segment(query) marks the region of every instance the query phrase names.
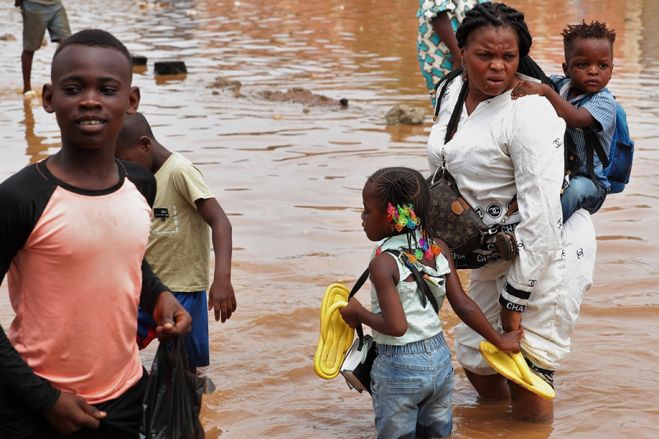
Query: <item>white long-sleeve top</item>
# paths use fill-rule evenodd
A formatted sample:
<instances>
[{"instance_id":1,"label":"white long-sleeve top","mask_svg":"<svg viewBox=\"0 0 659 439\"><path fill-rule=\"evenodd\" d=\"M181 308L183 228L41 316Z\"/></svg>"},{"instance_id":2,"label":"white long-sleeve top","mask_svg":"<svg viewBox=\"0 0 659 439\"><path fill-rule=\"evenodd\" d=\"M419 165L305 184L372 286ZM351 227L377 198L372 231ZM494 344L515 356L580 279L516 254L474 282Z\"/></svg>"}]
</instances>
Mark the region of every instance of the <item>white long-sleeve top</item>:
<instances>
[{"instance_id":1,"label":"white long-sleeve top","mask_svg":"<svg viewBox=\"0 0 659 439\"><path fill-rule=\"evenodd\" d=\"M454 178L462 195L469 204L480 213L486 225L501 223L512 199L516 195L520 212L505 220L506 224L519 223L515 230L519 253L510 266L501 296L502 304L513 310L523 310L536 284L550 263L565 248L561 232L562 222L560 191L564 173L564 156L563 141L565 124L545 98L533 95L513 100L509 91L480 103L470 115L463 106L457 131L451 141L444 145L446 129L463 81L458 77L450 84L442 101L436 124L432 128L427 147L430 168L433 173L445 161L447 169Z\"/></svg>"}]
</instances>

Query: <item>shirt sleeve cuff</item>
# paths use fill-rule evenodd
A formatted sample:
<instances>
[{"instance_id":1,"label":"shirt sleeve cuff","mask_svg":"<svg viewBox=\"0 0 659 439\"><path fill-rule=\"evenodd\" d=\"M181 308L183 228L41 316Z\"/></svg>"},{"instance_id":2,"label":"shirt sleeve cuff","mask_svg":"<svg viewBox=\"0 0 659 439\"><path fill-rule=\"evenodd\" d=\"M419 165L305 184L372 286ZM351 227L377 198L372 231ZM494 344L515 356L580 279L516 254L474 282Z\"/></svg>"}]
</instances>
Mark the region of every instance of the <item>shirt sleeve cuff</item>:
<instances>
[{"instance_id":1,"label":"shirt sleeve cuff","mask_svg":"<svg viewBox=\"0 0 659 439\"><path fill-rule=\"evenodd\" d=\"M507 281L499 298L499 303L505 308L512 311L520 312L524 312L528 303L531 293L531 291L516 288Z\"/></svg>"}]
</instances>

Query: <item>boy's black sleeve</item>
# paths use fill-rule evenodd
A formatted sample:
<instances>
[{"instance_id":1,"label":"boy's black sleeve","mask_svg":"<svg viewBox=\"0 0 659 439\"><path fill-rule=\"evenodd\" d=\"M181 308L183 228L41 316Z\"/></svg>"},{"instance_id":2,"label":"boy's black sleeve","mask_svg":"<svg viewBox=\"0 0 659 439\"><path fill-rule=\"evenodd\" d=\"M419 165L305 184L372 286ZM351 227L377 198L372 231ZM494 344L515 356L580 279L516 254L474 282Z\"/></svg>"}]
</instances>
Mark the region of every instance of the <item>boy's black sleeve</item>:
<instances>
[{"instance_id":1,"label":"boy's black sleeve","mask_svg":"<svg viewBox=\"0 0 659 439\"><path fill-rule=\"evenodd\" d=\"M169 290L154 273L147 261L143 258L142 265L142 286L140 300L140 307L152 315L155 304L160 293ZM131 162L123 161L119 161L120 165L124 167L127 177L132 181L151 207L153 207L156 191L156 181L153 175L147 170L141 166Z\"/></svg>"},{"instance_id":2,"label":"boy's black sleeve","mask_svg":"<svg viewBox=\"0 0 659 439\"><path fill-rule=\"evenodd\" d=\"M169 291L169 288L166 287L154 273L151 268L146 259L143 259L142 264L142 286L140 298L140 307L150 314L152 314L157 300L160 294L164 291Z\"/></svg>"},{"instance_id":3,"label":"boy's black sleeve","mask_svg":"<svg viewBox=\"0 0 659 439\"><path fill-rule=\"evenodd\" d=\"M36 171L36 165L25 168L4 182L0 186L0 283L2 282L16 254L24 246L55 188ZM0 326L0 387L37 412L44 413L54 405L60 394L48 381L36 375L12 345L3 329Z\"/></svg>"}]
</instances>

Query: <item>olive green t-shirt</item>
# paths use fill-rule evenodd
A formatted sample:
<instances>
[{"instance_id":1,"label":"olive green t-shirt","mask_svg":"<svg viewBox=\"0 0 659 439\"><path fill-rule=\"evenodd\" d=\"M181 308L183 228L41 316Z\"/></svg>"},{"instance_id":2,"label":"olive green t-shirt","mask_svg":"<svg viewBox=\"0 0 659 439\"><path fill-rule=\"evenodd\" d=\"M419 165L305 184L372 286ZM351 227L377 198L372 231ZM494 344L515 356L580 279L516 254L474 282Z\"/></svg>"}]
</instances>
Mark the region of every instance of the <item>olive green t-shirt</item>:
<instances>
[{"instance_id":1,"label":"olive green t-shirt","mask_svg":"<svg viewBox=\"0 0 659 439\"><path fill-rule=\"evenodd\" d=\"M154 204L149 243L147 249L146 256L155 273L173 292L191 292L207 290L209 280L210 228L197 210L195 200L214 198L203 178L202 172L180 154L174 152L156 173L157 191Z\"/></svg>"}]
</instances>

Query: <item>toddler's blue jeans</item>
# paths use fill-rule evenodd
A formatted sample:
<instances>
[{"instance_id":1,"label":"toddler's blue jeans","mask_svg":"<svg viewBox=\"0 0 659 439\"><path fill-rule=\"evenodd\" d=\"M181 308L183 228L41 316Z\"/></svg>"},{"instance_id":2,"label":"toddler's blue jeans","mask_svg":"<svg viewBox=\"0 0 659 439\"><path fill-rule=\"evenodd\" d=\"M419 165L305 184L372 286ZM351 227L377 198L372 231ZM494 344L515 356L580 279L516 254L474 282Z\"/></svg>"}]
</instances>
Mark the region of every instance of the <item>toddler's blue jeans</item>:
<instances>
[{"instance_id":1,"label":"toddler's blue jeans","mask_svg":"<svg viewBox=\"0 0 659 439\"><path fill-rule=\"evenodd\" d=\"M441 333L428 339L401 346L377 344L378 353L371 372L373 405L378 439L400 439L433 438L449 436L452 430L452 413L451 408L453 384L453 369L451 363L450 351Z\"/></svg>"},{"instance_id":2,"label":"toddler's blue jeans","mask_svg":"<svg viewBox=\"0 0 659 439\"><path fill-rule=\"evenodd\" d=\"M569 184L561 196L561 202L563 214L563 224L567 221L576 210L583 208L591 213L595 213L602 205L606 196L606 190L601 186L586 176L577 175L570 178Z\"/></svg>"}]
</instances>

